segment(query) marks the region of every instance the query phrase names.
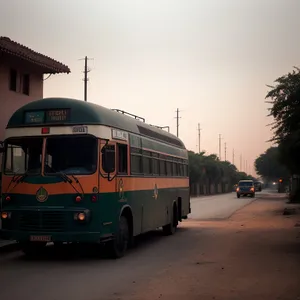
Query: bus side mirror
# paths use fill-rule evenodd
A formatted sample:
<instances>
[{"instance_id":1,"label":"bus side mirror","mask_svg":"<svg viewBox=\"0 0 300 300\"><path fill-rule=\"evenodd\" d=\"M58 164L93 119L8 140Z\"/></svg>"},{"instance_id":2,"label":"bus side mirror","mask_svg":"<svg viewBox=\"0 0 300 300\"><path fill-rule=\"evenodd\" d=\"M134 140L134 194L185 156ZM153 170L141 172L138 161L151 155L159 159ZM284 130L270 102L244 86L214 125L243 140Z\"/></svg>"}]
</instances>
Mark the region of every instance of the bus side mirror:
<instances>
[{"instance_id":1,"label":"bus side mirror","mask_svg":"<svg viewBox=\"0 0 300 300\"><path fill-rule=\"evenodd\" d=\"M113 145L107 145L103 147L101 151L102 153L102 168L104 171L105 172L109 174L114 172L115 170L115 146Z\"/></svg>"},{"instance_id":2,"label":"bus side mirror","mask_svg":"<svg viewBox=\"0 0 300 300\"><path fill-rule=\"evenodd\" d=\"M0 153L3 153L4 151L4 142L2 141L0 141Z\"/></svg>"}]
</instances>

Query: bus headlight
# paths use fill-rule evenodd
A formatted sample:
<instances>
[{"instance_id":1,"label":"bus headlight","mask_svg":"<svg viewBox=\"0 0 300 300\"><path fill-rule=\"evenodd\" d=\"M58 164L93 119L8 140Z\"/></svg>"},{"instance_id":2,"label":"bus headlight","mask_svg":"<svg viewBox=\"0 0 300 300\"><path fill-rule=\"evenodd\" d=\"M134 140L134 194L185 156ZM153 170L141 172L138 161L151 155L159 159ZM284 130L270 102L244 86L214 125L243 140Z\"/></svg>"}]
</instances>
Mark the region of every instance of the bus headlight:
<instances>
[{"instance_id":1,"label":"bus headlight","mask_svg":"<svg viewBox=\"0 0 300 300\"><path fill-rule=\"evenodd\" d=\"M85 222L89 221L90 217L90 215L89 210L86 210L82 212L78 212L74 213L74 220L81 222Z\"/></svg>"},{"instance_id":2,"label":"bus headlight","mask_svg":"<svg viewBox=\"0 0 300 300\"><path fill-rule=\"evenodd\" d=\"M1 218L4 220L12 218L11 217L11 212L2 212L1 214Z\"/></svg>"}]
</instances>

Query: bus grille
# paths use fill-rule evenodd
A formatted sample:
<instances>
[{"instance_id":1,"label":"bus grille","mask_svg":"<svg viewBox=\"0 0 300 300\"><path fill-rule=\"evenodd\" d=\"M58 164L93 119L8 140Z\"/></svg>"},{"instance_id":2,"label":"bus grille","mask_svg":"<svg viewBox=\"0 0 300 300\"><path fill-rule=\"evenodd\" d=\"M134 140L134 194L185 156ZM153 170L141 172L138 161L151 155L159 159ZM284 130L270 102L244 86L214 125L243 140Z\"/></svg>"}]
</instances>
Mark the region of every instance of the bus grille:
<instances>
[{"instance_id":1,"label":"bus grille","mask_svg":"<svg viewBox=\"0 0 300 300\"><path fill-rule=\"evenodd\" d=\"M24 231L42 231L57 232L61 232L66 230L66 216L64 212L58 211L20 211L19 214L19 230Z\"/></svg>"}]
</instances>

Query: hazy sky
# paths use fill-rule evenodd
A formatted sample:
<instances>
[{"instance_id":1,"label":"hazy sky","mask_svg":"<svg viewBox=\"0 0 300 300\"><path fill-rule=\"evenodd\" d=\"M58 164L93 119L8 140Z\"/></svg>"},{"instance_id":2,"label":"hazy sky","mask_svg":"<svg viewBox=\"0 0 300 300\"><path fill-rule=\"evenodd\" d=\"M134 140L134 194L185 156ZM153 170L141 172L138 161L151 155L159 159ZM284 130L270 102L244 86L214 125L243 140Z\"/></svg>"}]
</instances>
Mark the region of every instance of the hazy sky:
<instances>
[{"instance_id":1,"label":"hazy sky","mask_svg":"<svg viewBox=\"0 0 300 300\"><path fill-rule=\"evenodd\" d=\"M227 142L227 158L232 160L233 147L235 151L235 164L240 168L240 154L252 165L255 158L270 145L265 142L271 137L270 128L265 126L272 121L267 115L267 106L264 101L267 90L266 84L270 84L278 77L292 70L293 65L298 65L300 53L300 41L297 34L300 27L300 0L294 0L143 0L83 0L12 0L8 1L0 0L0 35L8 37L44 54L48 55L68 65L73 73L51 76L45 83L44 97L59 96L83 99L83 61L78 60L86 55L94 59L90 63L88 101L112 108L119 108L145 117L147 122L158 125L170 125L172 133L176 133L175 109L180 108L180 137L189 149L196 151L198 142L197 124L201 122L201 148L209 153L218 153L218 135L222 133L222 158L224 158L224 142Z\"/></svg>"}]
</instances>

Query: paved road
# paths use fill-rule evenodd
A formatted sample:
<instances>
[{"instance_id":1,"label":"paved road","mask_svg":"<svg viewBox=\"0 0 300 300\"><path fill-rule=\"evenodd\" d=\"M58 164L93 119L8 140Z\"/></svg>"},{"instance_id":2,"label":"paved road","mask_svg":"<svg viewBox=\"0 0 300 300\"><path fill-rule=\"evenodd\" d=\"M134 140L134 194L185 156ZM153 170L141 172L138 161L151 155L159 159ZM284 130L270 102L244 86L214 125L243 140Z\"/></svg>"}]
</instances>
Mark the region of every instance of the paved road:
<instances>
[{"instance_id":1,"label":"paved road","mask_svg":"<svg viewBox=\"0 0 300 300\"><path fill-rule=\"evenodd\" d=\"M254 200L245 198L236 199L233 193L232 194L192 199L192 210L191 219L184 222L174 236L164 237L159 230L141 238L137 247L128 252L127 256L119 260L99 259L89 251L78 254L74 253L71 248L65 247L65 254L55 255L53 247L48 247L49 253L44 257L34 260L26 260L20 251L0 257L0 287L1 299L10 299L19 300L23 299L38 300L70 299L75 300L114 300L123 299L122 295L126 294L134 297L140 283L146 283L171 268L180 266L181 258L189 257L191 249L195 246L195 241L205 241L209 236L209 230L202 228L202 223L197 219L224 218L229 216L236 210Z\"/></svg>"},{"instance_id":2,"label":"paved road","mask_svg":"<svg viewBox=\"0 0 300 300\"><path fill-rule=\"evenodd\" d=\"M229 217L237 210L252 202L257 198L262 196L270 191L264 191L262 192L257 192L255 198L247 197L242 197L238 199L235 193L226 194L213 196L194 198L191 199L191 213L189 216L189 218L197 220L220 219L224 219Z\"/></svg>"}]
</instances>

